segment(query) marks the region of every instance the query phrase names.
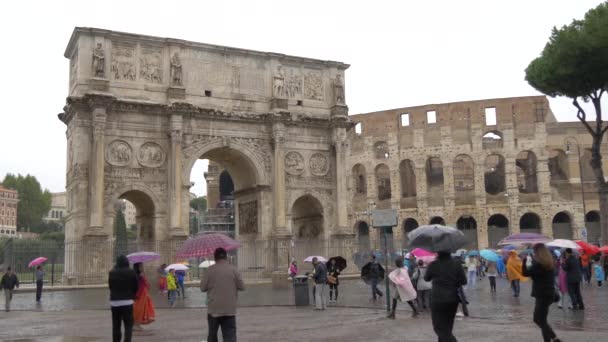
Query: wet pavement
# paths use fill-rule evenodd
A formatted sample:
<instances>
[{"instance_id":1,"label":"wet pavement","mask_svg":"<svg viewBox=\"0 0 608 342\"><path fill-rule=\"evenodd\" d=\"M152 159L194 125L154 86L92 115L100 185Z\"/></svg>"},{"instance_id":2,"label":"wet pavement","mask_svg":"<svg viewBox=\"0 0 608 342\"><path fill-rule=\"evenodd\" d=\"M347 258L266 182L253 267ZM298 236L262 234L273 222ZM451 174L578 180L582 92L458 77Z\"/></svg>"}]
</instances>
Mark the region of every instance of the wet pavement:
<instances>
[{"instance_id":1,"label":"wet pavement","mask_svg":"<svg viewBox=\"0 0 608 342\"><path fill-rule=\"evenodd\" d=\"M363 340L363 336L376 340L401 340L390 334L407 334L409 341L426 341L435 340L427 313L416 319L411 319L408 305L400 305L397 325L386 322L384 318L386 301L370 302L371 291L360 280L342 280L340 287L339 303L323 313L313 312L310 307L294 308L294 293L291 287L284 289L273 289L270 284L248 286L245 292L239 296L239 324L240 340L293 340L300 334L307 337L302 340L325 340L325 336L348 337L352 340ZM0 312L0 339L15 341L69 341L80 342L109 340L108 289L87 289L44 293L42 305L34 304L34 293L16 293L12 304L13 311L9 313ZM468 290L470 317L460 319L455 328L461 341L508 341L502 337L516 338L520 341L538 341L540 337L538 329L532 323L533 300L530 296L530 282L523 283L520 298L513 298L506 280L498 279L498 293L491 295L487 279L483 279L476 289ZM185 299L178 299L177 308L169 309L165 295L153 291L159 319L145 332L137 334L136 341L162 341L172 336L163 330L180 326L178 336L183 337L181 341L201 341L206 329L204 305L205 297L197 288L188 288ZM550 323L563 336L573 336L570 341L603 341L608 333L608 286L600 287L584 284L582 290L586 307L586 311L559 310L556 305L552 305L549 319ZM380 339L370 331L388 329ZM320 334L318 329L327 330L328 334ZM1 308L4 296L0 296Z\"/></svg>"}]
</instances>

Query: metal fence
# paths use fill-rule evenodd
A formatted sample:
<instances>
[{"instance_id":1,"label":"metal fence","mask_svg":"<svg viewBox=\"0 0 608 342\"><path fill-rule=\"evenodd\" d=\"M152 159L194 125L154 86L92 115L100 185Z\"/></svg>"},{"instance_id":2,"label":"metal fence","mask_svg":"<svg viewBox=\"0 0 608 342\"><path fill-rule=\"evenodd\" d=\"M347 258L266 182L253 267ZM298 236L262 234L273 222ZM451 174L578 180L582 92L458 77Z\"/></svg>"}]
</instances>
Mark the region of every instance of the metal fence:
<instances>
[{"instance_id":1,"label":"metal fence","mask_svg":"<svg viewBox=\"0 0 608 342\"><path fill-rule=\"evenodd\" d=\"M0 265L11 266L23 283L33 283L35 279L34 270L28 267L28 263L36 257L43 256L49 258L44 267L46 273L45 281L53 285L101 284L107 282L107 273L112 267L117 255L143 251L154 251L161 254L161 259L145 265L147 274L152 278L156 277L158 267L163 263L170 263L186 261L191 265L189 275L190 280L200 279L204 271L197 267L205 259L201 258L179 260L174 257L182 242L170 241L132 242L120 243L110 240L76 241L59 243L54 241L21 239L11 239L0 243ZM384 264L388 260L391 264L396 257L403 254L401 247L390 241L387 257L383 251L383 244L372 241L359 242L352 238L342 238L323 240L291 240L285 239L263 240L240 240L241 248L229 253L229 261L236 265L246 280L261 280L270 279L273 273L277 272L286 274L290 261L297 260L303 273L309 268L302 261L309 256L343 256L348 262L348 268L342 273L356 273L367 262L372 254L376 255L377 260Z\"/></svg>"}]
</instances>

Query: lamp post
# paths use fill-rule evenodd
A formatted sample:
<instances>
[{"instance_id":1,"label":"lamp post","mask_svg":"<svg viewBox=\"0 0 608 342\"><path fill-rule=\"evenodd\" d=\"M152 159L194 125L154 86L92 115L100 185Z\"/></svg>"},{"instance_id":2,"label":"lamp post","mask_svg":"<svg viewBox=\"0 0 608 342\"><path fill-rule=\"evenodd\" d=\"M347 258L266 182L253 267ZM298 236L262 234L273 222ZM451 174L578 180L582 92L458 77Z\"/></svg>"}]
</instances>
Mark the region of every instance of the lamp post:
<instances>
[{"instance_id":1,"label":"lamp post","mask_svg":"<svg viewBox=\"0 0 608 342\"><path fill-rule=\"evenodd\" d=\"M583 170L581 162L580 146L577 141L576 143L578 164L579 168L579 174L581 190L582 201L583 209L583 216L585 228L586 230L586 213L587 213L586 209L585 192L583 180ZM571 143L567 139L566 144L566 154L571 154L570 147Z\"/></svg>"}]
</instances>

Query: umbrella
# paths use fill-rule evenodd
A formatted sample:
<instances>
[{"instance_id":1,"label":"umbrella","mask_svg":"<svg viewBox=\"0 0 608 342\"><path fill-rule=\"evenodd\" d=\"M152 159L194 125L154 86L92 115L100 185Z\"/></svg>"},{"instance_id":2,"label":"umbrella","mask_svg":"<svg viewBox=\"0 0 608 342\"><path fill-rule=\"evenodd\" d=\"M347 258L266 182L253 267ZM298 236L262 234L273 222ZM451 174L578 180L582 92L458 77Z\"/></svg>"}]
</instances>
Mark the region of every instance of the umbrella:
<instances>
[{"instance_id":1,"label":"umbrella","mask_svg":"<svg viewBox=\"0 0 608 342\"><path fill-rule=\"evenodd\" d=\"M182 264L179 264L175 263L177 264L172 264L166 267L165 270L168 271L172 269L176 271L183 271L188 270L188 267Z\"/></svg>"},{"instance_id":2,"label":"umbrella","mask_svg":"<svg viewBox=\"0 0 608 342\"><path fill-rule=\"evenodd\" d=\"M204 257L212 255L217 248L223 248L227 251L236 249L240 247L240 243L226 235L217 233L212 234L204 234L189 238L181 247L175 256L182 259L189 258Z\"/></svg>"},{"instance_id":3,"label":"umbrella","mask_svg":"<svg viewBox=\"0 0 608 342\"><path fill-rule=\"evenodd\" d=\"M488 249L484 249L479 252L480 256L485 259L491 262L497 262L499 257L498 254L493 251Z\"/></svg>"},{"instance_id":4,"label":"umbrella","mask_svg":"<svg viewBox=\"0 0 608 342\"><path fill-rule=\"evenodd\" d=\"M422 260L423 264L427 265L434 261L437 257L434 253L433 255L427 256L422 256L417 258L417 260Z\"/></svg>"},{"instance_id":5,"label":"umbrella","mask_svg":"<svg viewBox=\"0 0 608 342\"><path fill-rule=\"evenodd\" d=\"M587 243L583 241L577 240L576 243L586 254L590 255L594 255L600 253L600 248L594 245Z\"/></svg>"},{"instance_id":6,"label":"umbrella","mask_svg":"<svg viewBox=\"0 0 608 342\"><path fill-rule=\"evenodd\" d=\"M436 254L421 248L416 248L409 253L409 254L413 254L417 258L425 256L433 256Z\"/></svg>"},{"instance_id":7,"label":"umbrella","mask_svg":"<svg viewBox=\"0 0 608 342\"><path fill-rule=\"evenodd\" d=\"M608 245L604 245L606 246L602 246L600 249L601 252L608 254Z\"/></svg>"},{"instance_id":8,"label":"umbrella","mask_svg":"<svg viewBox=\"0 0 608 342\"><path fill-rule=\"evenodd\" d=\"M527 249L520 251L519 256L522 257L529 255L532 255L533 253L533 249Z\"/></svg>"},{"instance_id":9,"label":"umbrella","mask_svg":"<svg viewBox=\"0 0 608 342\"><path fill-rule=\"evenodd\" d=\"M472 250L468 252L467 255L468 256L479 256L479 252L476 250Z\"/></svg>"},{"instance_id":10,"label":"umbrella","mask_svg":"<svg viewBox=\"0 0 608 342\"><path fill-rule=\"evenodd\" d=\"M502 247L502 250L509 251L518 249L517 248L517 246L512 245L509 245Z\"/></svg>"},{"instance_id":11,"label":"umbrella","mask_svg":"<svg viewBox=\"0 0 608 342\"><path fill-rule=\"evenodd\" d=\"M361 277L367 285L371 284L371 279L372 281L371 274L371 267L372 263L368 262L361 270ZM383 280L384 278L385 271L383 267L378 263L379 277L380 280Z\"/></svg>"},{"instance_id":12,"label":"umbrella","mask_svg":"<svg viewBox=\"0 0 608 342\"><path fill-rule=\"evenodd\" d=\"M578 244L571 240L563 239L556 239L546 244L548 247L569 248L575 249L579 249L581 248Z\"/></svg>"},{"instance_id":13,"label":"umbrella","mask_svg":"<svg viewBox=\"0 0 608 342\"><path fill-rule=\"evenodd\" d=\"M551 239L541 234L535 233L516 233L518 234L513 234L501 240L497 245L526 245L540 243L546 243L552 240Z\"/></svg>"},{"instance_id":14,"label":"umbrella","mask_svg":"<svg viewBox=\"0 0 608 342\"><path fill-rule=\"evenodd\" d=\"M39 265L47 261L48 259L45 257L39 257L33 260L28 264L28 268L34 267Z\"/></svg>"},{"instance_id":15,"label":"umbrella","mask_svg":"<svg viewBox=\"0 0 608 342\"><path fill-rule=\"evenodd\" d=\"M128 257L130 263L134 264L136 263L140 263L152 261L160 259L160 254L159 254L155 252L148 252L144 251L140 252L132 253L126 256Z\"/></svg>"},{"instance_id":16,"label":"umbrella","mask_svg":"<svg viewBox=\"0 0 608 342\"><path fill-rule=\"evenodd\" d=\"M422 248L429 251L434 252L444 251L449 252L454 252L467 243L467 241L463 233L455 228L438 225L423 225L408 233L409 245L412 247Z\"/></svg>"},{"instance_id":17,"label":"umbrella","mask_svg":"<svg viewBox=\"0 0 608 342\"><path fill-rule=\"evenodd\" d=\"M327 262L328 265L331 265L332 260L335 260L336 262L336 266L339 270L340 272L344 270L347 266L347 262L343 257L339 256L334 256L336 257L331 257Z\"/></svg>"},{"instance_id":18,"label":"umbrella","mask_svg":"<svg viewBox=\"0 0 608 342\"><path fill-rule=\"evenodd\" d=\"M200 263L198 267L201 268L208 268L216 263L215 262L215 261L210 260L206 260L201 263Z\"/></svg>"},{"instance_id":19,"label":"umbrella","mask_svg":"<svg viewBox=\"0 0 608 342\"><path fill-rule=\"evenodd\" d=\"M327 261L327 259L325 257L321 256L309 256L303 260L305 261L303 262L311 263L313 259L314 258L316 257L320 263L321 262L326 263Z\"/></svg>"}]
</instances>

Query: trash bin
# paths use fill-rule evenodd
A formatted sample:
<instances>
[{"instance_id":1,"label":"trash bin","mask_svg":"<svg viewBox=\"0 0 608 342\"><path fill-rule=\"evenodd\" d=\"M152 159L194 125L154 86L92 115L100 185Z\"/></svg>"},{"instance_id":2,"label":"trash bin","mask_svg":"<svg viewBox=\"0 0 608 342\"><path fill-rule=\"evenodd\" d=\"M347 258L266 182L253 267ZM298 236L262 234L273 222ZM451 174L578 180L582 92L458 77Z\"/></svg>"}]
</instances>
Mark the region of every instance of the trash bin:
<instances>
[{"instance_id":1,"label":"trash bin","mask_svg":"<svg viewBox=\"0 0 608 342\"><path fill-rule=\"evenodd\" d=\"M294 277L293 282L295 298L295 306L309 306L310 304L309 296L308 277L304 275Z\"/></svg>"}]
</instances>

